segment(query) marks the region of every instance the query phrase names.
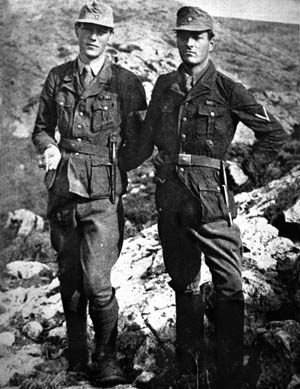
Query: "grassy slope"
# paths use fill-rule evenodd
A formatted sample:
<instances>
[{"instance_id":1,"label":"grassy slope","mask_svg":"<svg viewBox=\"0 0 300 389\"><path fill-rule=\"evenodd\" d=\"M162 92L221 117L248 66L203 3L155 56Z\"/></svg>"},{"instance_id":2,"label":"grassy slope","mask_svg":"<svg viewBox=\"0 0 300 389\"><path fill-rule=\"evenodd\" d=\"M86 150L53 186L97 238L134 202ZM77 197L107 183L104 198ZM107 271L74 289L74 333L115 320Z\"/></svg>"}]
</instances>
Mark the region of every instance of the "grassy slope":
<instances>
[{"instance_id":1,"label":"grassy slope","mask_svg":"<svg viewBox=\"0 0 300 389\"><path fill-rule=\"evenodd\" d=\"M4 2L4 14L2 40L2 58L3 76L1 81L3 104L0 138L0 172L1 182L0 191L1 221L5 219L8 211L25 207L45 216L45 191L42 182L43 174L36 166L37 158L29 139L18 139L12 136L12 132L22 125L32 126L36 108L36 102L46 75L51 67L75 56L77 48L73 25L82 1L74 0L59 3L53 0L31 0L24 2L14 0ZM273 90L287 93L296 89L298 81L299 65L298 26L218 18L216 25L217 39L216 44L215 61L221 68L250 85L254 91ZM174 34L171 30L179 3L156 0L150 2L138 1L113 0L109 2L115 10L116 30L112 47L118 51L120 61L146 79L153 82L158 73L174 68L177 61ZM139 45L140 50L130 54L118 49L127 44ZM288 107L299 122L298 112L292 104ZM143 167L137 174L143 176ZM133 181L137 181L137 175L132 176ZM154 68L148 63L153 60Z\"/></svg>"}]
</instances>

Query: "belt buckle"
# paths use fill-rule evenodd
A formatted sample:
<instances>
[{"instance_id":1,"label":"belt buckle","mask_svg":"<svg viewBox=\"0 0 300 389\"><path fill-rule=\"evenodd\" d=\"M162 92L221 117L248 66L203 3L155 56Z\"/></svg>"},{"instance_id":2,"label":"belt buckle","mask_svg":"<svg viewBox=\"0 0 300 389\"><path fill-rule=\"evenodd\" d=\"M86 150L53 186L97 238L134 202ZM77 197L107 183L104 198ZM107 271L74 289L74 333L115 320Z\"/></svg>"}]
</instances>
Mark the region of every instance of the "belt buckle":
<instances>
[{"instance_id":1,"label":"belt buckle","mask_svg":"<svg viewBox=\"0 0 300 389\"><path fill-rule=\"evenodd\" d=\"M192 155L190 154L184 154L180 153L182 154L178 154L178 165L189 165L190 167L192 160Z\"/></svg>"}]
</instances>

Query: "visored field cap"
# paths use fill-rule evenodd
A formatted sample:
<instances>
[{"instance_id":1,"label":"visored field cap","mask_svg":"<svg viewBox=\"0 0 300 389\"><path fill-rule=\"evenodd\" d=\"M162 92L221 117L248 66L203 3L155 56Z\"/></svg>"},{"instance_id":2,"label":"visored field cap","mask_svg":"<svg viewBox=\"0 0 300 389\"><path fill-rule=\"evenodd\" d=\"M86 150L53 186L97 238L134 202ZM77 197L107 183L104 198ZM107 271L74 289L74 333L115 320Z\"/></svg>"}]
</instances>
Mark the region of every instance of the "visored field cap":
<instances>
[{"instance_id":1,"label":"visored field cap","mask_svg":"<svg viewBox=\"0 0 300 389\"><path fill-rule=\"evenodd\" d=\"M184 6L178 10L177 15L177 19L175 31L200 31L213 30L213 20L211 16L205 11L198 7Z\"/></svg>"},{"instance_id":2,"label":"visored field cap","mask_svg":"<svg viewBox=\"0 0 300 389\"><path fill-rule=\"evenodd\" d=\"M102 2L93 1L84 5L80 11L78 19L77 18L76 23L88 23L95 24L111 28L114 28L114 24L113 13L112 8L108 5Z\"/></svg>"}]
</instances>

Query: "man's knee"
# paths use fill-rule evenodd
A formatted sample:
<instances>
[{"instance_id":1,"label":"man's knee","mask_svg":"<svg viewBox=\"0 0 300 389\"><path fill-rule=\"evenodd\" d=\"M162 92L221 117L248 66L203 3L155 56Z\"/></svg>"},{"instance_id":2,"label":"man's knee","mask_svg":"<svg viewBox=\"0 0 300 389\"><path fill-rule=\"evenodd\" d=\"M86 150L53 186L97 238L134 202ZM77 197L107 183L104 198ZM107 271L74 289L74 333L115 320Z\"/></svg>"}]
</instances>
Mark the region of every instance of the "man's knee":
<instances>
[{"instance_id":1,"label":"man's knee","mask_svg":"<svg viewBox=\"0 0 300 389\"><path fill-rule=\"evenodd\" d=\"M114 288L110 287L106 287L99 290L94 294L90 294L88 297L90 305L90 307L92 307L96 309L98 308L102 308L110 304L111 302L115 297L115 292Z\"/></svg>"}]
</instances>

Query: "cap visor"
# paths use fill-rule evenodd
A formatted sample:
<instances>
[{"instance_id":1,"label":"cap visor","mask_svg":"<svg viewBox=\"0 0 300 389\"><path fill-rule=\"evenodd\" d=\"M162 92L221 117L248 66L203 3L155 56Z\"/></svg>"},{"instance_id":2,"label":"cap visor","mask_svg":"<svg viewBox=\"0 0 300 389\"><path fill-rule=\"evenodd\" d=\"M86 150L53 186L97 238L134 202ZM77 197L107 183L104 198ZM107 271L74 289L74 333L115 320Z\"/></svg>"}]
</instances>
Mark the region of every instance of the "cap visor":
<instances>
[{"instance_id":1,"label":"cap visor","mask_svg":"<svg viewBox=\"0 0 300 389\"><path fill-rule=\"evenodd\" d=\"M79 19L75 22L80 23L94 24L110 28L114 28L114 25L111 23L104 20L99 20L91 18L90 19L86 18L84 19Z\"/></svg>"},{"instance_id":2,"label":"cap visor","mask_svg":"<svg viewBox=\"0 0 300 389\"><path fill-rule=\"evenodd\" d=\"M184 26L177 27L172 30L175 31L203 31L212 30L212 27L208 26L190 25L182 25Z\"/></svg>"}]
</instances>

